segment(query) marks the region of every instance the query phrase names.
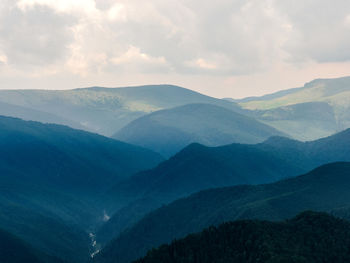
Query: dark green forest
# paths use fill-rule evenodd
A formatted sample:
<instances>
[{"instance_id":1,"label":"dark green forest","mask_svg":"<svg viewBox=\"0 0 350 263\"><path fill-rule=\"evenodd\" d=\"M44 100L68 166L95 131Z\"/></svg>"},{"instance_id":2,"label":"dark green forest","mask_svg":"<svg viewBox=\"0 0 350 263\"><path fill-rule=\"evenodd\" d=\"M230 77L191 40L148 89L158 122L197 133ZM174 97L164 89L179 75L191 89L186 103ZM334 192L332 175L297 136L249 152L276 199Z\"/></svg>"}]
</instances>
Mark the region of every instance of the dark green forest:
<instances>
[{"instance_id":1,"label":"dark green forest","mask_svg":"<svg viewBox=\"0 0 350 263\"><path fill-rule=\"evenodd\" d=\"M163 245L156 249L151 250L144 258L134 261L134 263L224 263L228 262L237 263L254 263L258 262L265 263L341 263L350 261L350 222L336 218L324 213L317 213L308 211L300 214L294 218L283 222L273 222L253 220L230 222L224 223L217 227L210 227L197 234L192 234L182 239L173 241L170 245Z\"/></svg>"}]
</instances>

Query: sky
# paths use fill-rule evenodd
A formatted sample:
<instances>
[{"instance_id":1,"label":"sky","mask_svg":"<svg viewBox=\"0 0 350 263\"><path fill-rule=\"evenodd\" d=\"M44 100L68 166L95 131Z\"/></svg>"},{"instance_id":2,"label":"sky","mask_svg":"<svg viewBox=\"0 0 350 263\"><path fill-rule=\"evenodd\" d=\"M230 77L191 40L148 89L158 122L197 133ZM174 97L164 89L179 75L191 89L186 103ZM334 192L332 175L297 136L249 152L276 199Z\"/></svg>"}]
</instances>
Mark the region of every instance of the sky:
<instances>
[{"instance_id":1,"label":"sky","mask_svg":"<svg viewBox=\"0 0 350 263\"><path fill-rule=\"evenodd\" d=\"M0 89L68 89L92 86L116 87L149 84L174 84L216 97L242 98L248 96L257 96L287 88L299 87L316 78L332 78L350 75L350 0L344 0L218 0L214 1L200 0L73 0L0 0Z\"/></svg>"}]
</instances>

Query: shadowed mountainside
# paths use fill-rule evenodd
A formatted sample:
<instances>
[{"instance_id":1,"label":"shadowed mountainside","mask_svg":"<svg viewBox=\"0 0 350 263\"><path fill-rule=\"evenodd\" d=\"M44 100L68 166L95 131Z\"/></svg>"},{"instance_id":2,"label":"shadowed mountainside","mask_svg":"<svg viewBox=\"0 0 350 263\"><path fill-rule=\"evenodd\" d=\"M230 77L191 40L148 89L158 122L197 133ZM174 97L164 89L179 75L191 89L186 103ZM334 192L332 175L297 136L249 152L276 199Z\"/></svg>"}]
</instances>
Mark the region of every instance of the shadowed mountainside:
<instances>
[{"instance_id":1,"label":"shadowed mountainside","mask_svg":"<svg viewBox=\"0 0 350 263\"><path fill-rule=\"evenodd\" d=\"M79 262L88 258L90 246L90 240L86 231L95 225L102 222L104 204L100 198L101 193L112 184L125 178L138 171L155 166L162 160L161 156L149 150L117 141L109 138L59 125L45 124L0 116L0 224L2 228L9 231L38 249L50 255Z\"/></svg>"},{"instance_id":2,"label":"shadowed mountainside","mask_svg":"<svg viewBox=\"0 0 350 263\"><path fill-rule=\"evenodd\" d=\"M208 104L189 104L184 106L154 112L133 121L114 135L112 137L123 141L151 149L162 154L169 157L191 143L199 143L208 146L218 146L233 143L258 143L263 141L272 136L282 136L284 134L270 127L251 118L219 106Z\"/></svg>"},{"instance_id":3,"label":"shadowed mountainside","mask_svg":"<svg viewBox=\"0 0 350 263\"><path fill-rule=\"evenodd\" d=\"M189 197L175 201L169 205L160 208L148 214L132 227L124 231L120 236L109 243L96 257L94 262L102 263L119 262L129 262L143 255L151 248L175 239L181 238L190 233L200 231L206 227L233 220L257 218L258 219L279 220L292 217L304 210L327 211L333 211L339 208L350 207L350 194L348 190L350 186L350 163L333 163L318 168L304 175L271 184L254 186L238 186L208 190L197 193Z\"/></svg>"},{"instance_id":4,"label":"shadowed mountainside","mask_svg":"<svg viewBox=\"0 0 350 263\"><path fill-rule=\"evenodd\" d=\"M109 192L110 198L115 206L112 210L117 211L106 224L102 226L97 235L97 239L102 244L115 237L124 229L132 225L146 213L169 202L204 189L242 184L256 184L267 183L304 173L323 164L340 161L350 161L350 129L323 139L307 142L301 142L282 137L273 137L262 143L254 145L235 144L219 147L207 147L197 144L193 144L187 147L173 157L153 169L141 172L118 184Z\"/></svg>"}]
</instances>

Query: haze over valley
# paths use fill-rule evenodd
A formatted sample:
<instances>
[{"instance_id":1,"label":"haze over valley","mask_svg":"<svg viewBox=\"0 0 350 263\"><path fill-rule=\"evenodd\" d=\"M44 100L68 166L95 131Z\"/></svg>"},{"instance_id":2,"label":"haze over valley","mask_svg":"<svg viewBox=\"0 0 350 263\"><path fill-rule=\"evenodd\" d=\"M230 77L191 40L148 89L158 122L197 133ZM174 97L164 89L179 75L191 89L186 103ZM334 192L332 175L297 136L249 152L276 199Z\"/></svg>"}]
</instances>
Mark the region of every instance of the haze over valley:
<instances>
[{"instance_id":1,"label":"haze over valley","mask_svg":"<svg viewBox=\"0 0 350 263\"><path fill-rule=\"evenodd\" d=\"M205 2L196 0L183 1L65 0L2 0L0 4L0 263L264 263L341 263L350 261L350 48L350 1L324 1L254 0Z\"/></svg>"}]
</instances>

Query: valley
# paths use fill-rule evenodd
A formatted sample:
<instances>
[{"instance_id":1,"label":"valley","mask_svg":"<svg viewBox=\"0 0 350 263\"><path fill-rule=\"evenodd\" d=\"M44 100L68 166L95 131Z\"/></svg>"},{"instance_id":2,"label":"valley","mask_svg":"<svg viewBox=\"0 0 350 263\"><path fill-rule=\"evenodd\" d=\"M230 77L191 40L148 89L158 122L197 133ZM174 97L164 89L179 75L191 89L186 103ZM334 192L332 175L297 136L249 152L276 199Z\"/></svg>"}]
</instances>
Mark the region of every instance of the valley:
<instances>
[{"instance_id":1,"label":"valley","mask_svg":"<svg viewBox=\"0 0 350 263\"><path fill-rule=\"evenodd\" d=\"M197 0L175 1L153 0L143 1L113 0L0 0L0 263L350 263L350 1L236 0L201 1Z\"/></svg>"},{"instance_id":2,"label":"valley","mask_svg":"<svg viewBox=\"0 0 350 263\"><path fill-rule=\"evenodd\" d=\"M322 220L335 220L331 216L349 219L350 198L347 192L350 172L350 132L345 121L340 126L334 102L318 97L313 101L298 101L273 108L269 100L288 101L284 97L305 90L313 92L322 86L324 90L335 85L346 86L333 91L333 95L347 91L346 80L313 81L303 88L265 97L231 101L212 98L175 86L168 85L119 88L91 88L68 91L0 91L0 111L0 127L0 226L12 249L22 250L27 262L98 263L158 262L159 253L168 253L175 246L192 238L189 234L214 226L208 233L220 231L223 223L241 224L242 220L268 220L272 222L290 219L286 224L296 216L306 220L309 216ZM17 263L19 259L11 256L7 247L0 258L10 258L9 263ZM301 214L305 209L330 214ZM298 123L296 130L284 125L291 122ZM283 125L272 125L277 115ZM94 123L96 128L84 126L83 122ZM247 221L247 224L259 224L260 221ZM261 222L270 225L272 230L276 223ZM253 234L259 230L249 226ZM113 121L123 115L121 122ZM308 138L311 130L316 132ZM277 253L282 257L287 257L281 252ZM323 125L329 130L319 129ZM309 128L301 128L307 123ZM304 134L302 138L294 134ZM203 234L195 234L201 239Z\"/></svg>"}]
</instances>

